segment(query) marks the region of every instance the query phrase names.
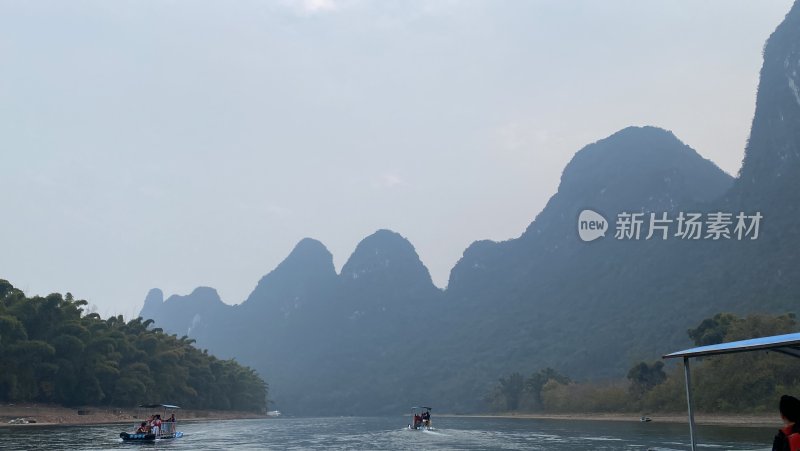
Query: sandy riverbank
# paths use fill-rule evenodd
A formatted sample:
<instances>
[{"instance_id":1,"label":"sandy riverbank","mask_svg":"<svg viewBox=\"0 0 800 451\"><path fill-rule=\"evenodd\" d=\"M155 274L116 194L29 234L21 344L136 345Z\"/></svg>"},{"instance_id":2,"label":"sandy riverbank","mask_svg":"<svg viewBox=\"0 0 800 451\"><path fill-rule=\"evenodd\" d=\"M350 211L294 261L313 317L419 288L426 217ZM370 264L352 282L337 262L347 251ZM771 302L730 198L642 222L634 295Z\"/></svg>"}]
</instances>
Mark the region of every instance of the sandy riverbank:
<instances>
[{"instance_id":1,"label":"sandy riverbank","mask_svg":"<svg viewBox=\"0 0 800 451\"><path fill-rule=\"evenodd\" d=\"M155 410L151 412L133 408L124 409L103 407L90 407L70 408L56 405L40 404L2 404L0 408L0 427L18 427L60 425L78 425L126 423L132 424L141 418L144 414L159 413ZM265 418L265 416L250 412L182 409L176 411L177 421L194 421ZM20 425L9 424L10 421L19 418L36 422Z\"/></svg>"},{"instance_id":2,"label":"sandy riverbank","mask_svg":"<svg viewBox=\"0 0 800 451\"><path fill-rule=\"evenodd\" d=\"M629 413L586 413L564 414L538 414L534 413L524 414L514 414L476 415L436 415L440 417L444 416L484 418L546 419L559 420L592 421L609 421L640 422L641 415ZM697 414L695 418L696 424L709 425L718 425L748 427L780 427L782 423L777 413L775 414L740 415L712 414ZM687 414L670 413L662 414L655 413L646 415L656 422L679 423L688 423Z\"/></svg>"}]
</instances>

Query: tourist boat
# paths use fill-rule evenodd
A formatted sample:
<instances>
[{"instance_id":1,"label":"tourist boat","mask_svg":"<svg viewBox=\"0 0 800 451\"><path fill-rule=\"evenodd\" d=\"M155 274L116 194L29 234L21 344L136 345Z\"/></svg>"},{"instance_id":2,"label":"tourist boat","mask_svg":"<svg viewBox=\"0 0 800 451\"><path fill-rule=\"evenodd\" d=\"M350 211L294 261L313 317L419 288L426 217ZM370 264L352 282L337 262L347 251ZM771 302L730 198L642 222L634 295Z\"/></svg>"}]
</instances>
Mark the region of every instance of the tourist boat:
<instances>
[{"instance_id":1,"label":"tourist boat","mask_svg":"<svg viewBox=\"0 0 800 451\"><path fill-rule=\"evenodd\" d=\"M429 430L433 429L432 424L430 418L431 407L423 406L416 406L412 407L411 416L411 422L408 426L408 429L413 430ZM420 417L427 417L427 420L418 421L414 420Z\"/></svg>"},{"instance_id":2,"label":"tourist boat","mask_svg":"<svg viewBox=\"0 0 800 451\"><path fill-rule=\"evenodd\" d=\"M170 418L169 414L174 417L174 411L181 408L177 406L166 404L147 404L138 406L141 409L146 409L152 411L152 409L163 409L163 413L161 425L157 432L121 432L119 435L122 440L126 442L153 442L157 440L161 440L179 438L183 436L182 432L176 430L177 425L177 421L165 421ZM134 424L134 430L138 430L142 421ZM142 415L143 418L147 415Z\"/></svg>"}]
</instances>

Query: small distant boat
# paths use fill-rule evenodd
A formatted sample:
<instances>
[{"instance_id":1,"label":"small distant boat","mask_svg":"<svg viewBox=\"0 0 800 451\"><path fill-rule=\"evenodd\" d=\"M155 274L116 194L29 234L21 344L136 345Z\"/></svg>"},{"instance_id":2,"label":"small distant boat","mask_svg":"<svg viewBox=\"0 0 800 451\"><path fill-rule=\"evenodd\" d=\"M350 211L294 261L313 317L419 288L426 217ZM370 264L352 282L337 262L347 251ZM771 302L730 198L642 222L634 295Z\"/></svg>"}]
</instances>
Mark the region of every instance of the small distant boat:
<instances>
[{"instance_id":1,"label":"small distant boat","mask_svg":"<svg viewBox=\"0 0 800 451\"><path fill-rule=\"evenodd\" d=\"M167 414L169 410L174 417L174 410L181 409L178 406L165 404L147 404L138 406L141 409L163 409L164 414L159 428L152 428L148 427L146 431L141 431L141 423L135 423L134 428L135 432L121 432L119 435L122 440L126 442L154 442L157 440L161 440L179 438L183 436L182 432L176 430L177 426L177 421L167 421L168 417Z\"/></svg>"},{"instance_id":2,"label":"small distant boat","mask_svg":"<svg viewBox=\"0 0 800 451\"><path fill-rule=\"evenodd\" d=\"M416 406L412 407L411 416L411 422L408 426L408 429L413 430L433 430L432 425L430 417L431 407L423 406Z\"/></svg>"},{"instance_id":3,"label":"small distant boat","mask_svg":"<svg viewBox=\"0 0 800 451\"><path fill-rule=\"evenodd\" d=\"M646 416L642 416L640 419L641 422L650 422L653 420L650 417Z\"/></svg>"},{"instance_id":4,"label":"small distant boat","mask_svg":"<svg viewBox=\"0 0 800 451\"><path fill-rule=\"evenodd\" d=\"M280 411L276 410L272 411L268 411L267 413L267 416L272 417L279 417L282 415Z\"/></svg>"}]
</instances>

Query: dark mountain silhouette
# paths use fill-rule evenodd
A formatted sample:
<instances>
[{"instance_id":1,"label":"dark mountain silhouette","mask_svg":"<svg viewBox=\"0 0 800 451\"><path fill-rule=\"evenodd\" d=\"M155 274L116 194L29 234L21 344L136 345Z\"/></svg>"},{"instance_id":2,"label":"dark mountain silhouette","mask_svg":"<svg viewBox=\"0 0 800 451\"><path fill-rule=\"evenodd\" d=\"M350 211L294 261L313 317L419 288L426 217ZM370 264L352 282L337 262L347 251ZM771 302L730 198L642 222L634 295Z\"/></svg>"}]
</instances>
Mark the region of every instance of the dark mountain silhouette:
<instances>
[{"instance_id":1,"label":"dark mountain silhouette","mask_svg":"<svg viewBox=\"0 0 800 451\"><path fill-rule=\"evenodd\" d=\"M360 242L355 251L342 268L341 275L341 301L351 312L353 323L368 323L377 316L384 316L388 314L397 314L426 307L441 292L434 285L427 269L423 264L411 243L397 233L387 230L380 230Z\"/></svg>"},{"instance_id":2,"label":"dark mountain silhouette","mask_svg":"<svg viewBox=\"0 0 800 451\"><path fill-rule=\"evenodd\" d=\"M766 44L751 137L736 181L663 128L631 126L580 150L564 170L558 191L520 237L503 242L479 241L469 247L452 271L446 291L436 289L412 245L397 233L381 230L363 240L337 276L329 253L319 241L302 240L288 258L262 280L247 300L238 306L226 307L210 289L161 302L161 292L151 291L141 313L169 331L189 334L213 351L258 368L269 382L279 408L290 413L321 414L346 414L402 411L412 403L426 401L449 411L475 411L497 378L513 371L530 372L549 366L580 380L622 376L634 364L689 344L686 330L719 311L781 313L795 310L800 292L800 266L794 251L800 244L797 180L800 170L800 9L797 2ZM763 213L758 240L614 240L614 221L620 212L676 214L680 212ZM589 244L578 240L577 215L586 207L603 214L612 226L606 237Z\"/></svg>"},{"instance_id":3,"label":"dark mountain silhouette","mask_svg":"<svg viewBox=\"0 0 800 451\"><path fill-rule=\"evenodd\" d=\"M746 199L771 199L775 196L782 198L787 195L797 200L797 181L800 174L800 4L795 2L790 12L769 38L764 49L764 63L761 70L755 113L742 167L734 195ZM796 205L782 206L794 209Z\"/></svg>"},{"instance_id":4,"label":"dark mountain silhouette","mask_svg":"<svg viewBox=\"0 0 800 451\"><path fill-rule=\"evenodd\" d=\"M614 332L590 339L605 350L575 362L575 349L564 350L597 329L590 321L615 304L588 305L619 291L610 286L587 298L580 290L590 287L575 283L574 271L587 280L606 277L616 259L626 259L638 251L631 243L581 243L576 236L576 217L580 208L591 206L599 211L673 211L718 197L730 187L733 179L666 131L652 127L630 127L579 151L566 169L557 194L520 238L500 243L484 241L473 244L453 270L447 292L437 289L410 242L393 232L384 229L362 240L337 277L330 254L318 241L303 240L283 263L261 280L249 298L225 318L218 318L220 337L198 337L199 344L258 367L271 384L277 402L298 412L336 414L335 406L345 403L361 410L404 409L408 397L428 398L464 410L475 409L488 385L508 369L535 368L546 363L582 376L587 364L603 364L602 376L615 375L626 368L629 359L608 341L621 338ZM184 303L186 323L198 314ZM635 176L619 166L637 167ZM584 311L570 314L574 325L561 312Z\"/></svg>"},{"instance_id":5,"label":"dark mountain silhouette","mask_svg":"<svg viewBox=\"0 0 800 451\"><path fill-rule=\"evenodd\" d=\"M660 303L653 299L675 269L666 275L661 267L671 249L686 248L677 242L614 241L613 230L600 242L581 243L576 232L578 212L588 207L604 214L612 223L618 212L675 212L702 208L703 204L722 195L732 184L733 179L667 131L652 127L630 127L579 151L565 169L559 189L521 237L501 243L481 242L472 245L453 269L447 291L448 300L457 305L449 319L449 330L442 342L441 354L448 356L448 366L459 368L472 365L473 379L439 388L444 402L469 411L475 405L463 402L457 391L471 386L474 398L489 389L479 381L492 381L512 371L534 371L549 365L578 378L619 377L638 359L653 358L665 347L683 338L686 327L667 320L654 332L653 321L660 321L671 300ZM470 342L469 354L457 351ZM664 343L664 333L676 336ZM642 344L642 337L659 336ZM649 306L652 312L643 312L641 306Z\"/></svg>"},{"instance_id":6,"label":"dark mountain silhouette","mask_svg":"<svg viewBox=\"0 0 800 451\"><path fill-rule=\"evenodd\" d=\"M702 158L698 153L678 140L671 132L653 127L629 127L584 148L577 153L564 170L558 191L519 239L498 243L484 241L475 243L468 249L452 271L447 292L458 297L462 292L468 295L483 286L492 287L499 281L486 281L494 277L517 277L528 278L532 271L531 264L542 264L551 268L555 260L569 263L575 252L583 250L585 245L577 240L576 224L578 212L587 207L604 214L610 221L617 212L674 212L678 209L718 198L732 185L732 178L711 162Z\"/></svg>"},{"instance_id":7,"label":"dark mountain silhouette","mask_svg":"<svg viewBox=\"0 0 800 451\"><path fill-rule=\"evenodd\" d=\"M274 270L261 279L254 290L241 306L241 313L250 318L268 322L273 327L280 327L292 322L292 317L301 315L304 310L317 308L337 285L337 277L332 255L322 243L316 240L307 238L300 241L286 259Z\"/></svg>"},{"instance_id":8,"label":"dark mountain silhouette","mask_svg":"<svg viewBox=\"0 0 800 451\"><path fill-rule=\"evenodd\" d=\"M207 287L198 287L190 294L185 296L173 295L164 302L162 290L153 289L148 293L142 310L140 314L141 317L155 320L157 326L180 336L185 335L199 340L204 338L209 334L213 334L216 327L217 318L225 316L232 308L221 300L215 289Z\"/></svg>"},{"instance_id":9,"label":"dark mountain silhouette","mask_svg":"<svg viewBox=\"0 0 800 451\"><path fill-rule=\"evenodd\" d=\"M219 307L196 291L187 297L174 296L162 303L159 290L151 290L141 314L165 319L157 325L178 334L190 329L199 346L207 347L222 356L253 363L269 382L277 405L292 405L292 411L337 414L342 403L361 411L372 411L376 400L405 410L406 400L395 398L393 391L360 401L356 395L374 382L374 374L391 373L384 381L404 376L393 367L406 358L397 356L413 348L412 341L420 342L424 339L411 333L418 329L421 315L431 309L441 308L442 292L433 285L430 275L411 244L399 234L386 230L380 230L362 241L337 276L330 253L318 240L303 239L278 267L261 279L252 293L241 305ZM199 327L210 312L214 313L215 328Z\"/></svg>"}]
</instances>

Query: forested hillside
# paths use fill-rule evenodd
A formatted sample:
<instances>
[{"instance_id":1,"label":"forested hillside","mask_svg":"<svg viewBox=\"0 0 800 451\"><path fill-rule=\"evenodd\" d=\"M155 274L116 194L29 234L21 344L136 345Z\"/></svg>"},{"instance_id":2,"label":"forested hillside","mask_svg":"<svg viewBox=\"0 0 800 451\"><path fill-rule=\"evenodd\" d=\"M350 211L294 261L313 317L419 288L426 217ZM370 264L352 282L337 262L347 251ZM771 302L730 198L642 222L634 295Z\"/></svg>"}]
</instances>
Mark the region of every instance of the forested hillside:
<instances>
[{"instance_id":1,"label":"forested hillside","mask_svg":"<svg viewBox=\"0 0 800 451\"><path fill-rule=\"evenodd\" d=\"M267 386L255 371L230 360L221 360L193 346L194 339L166 334L159 328L151 327L152 321L139 318L125 322L121 316L103 319L97 314L84 312L87 301L74 299L71 294L28 297L5 280L0 280L0 400L15 402L29 401L58 403L65 405L95 405L130 406L145 402L169 402L189 408L210 409L228 409L260 412L266 408Z\"/></svg>"}]
</instances>

